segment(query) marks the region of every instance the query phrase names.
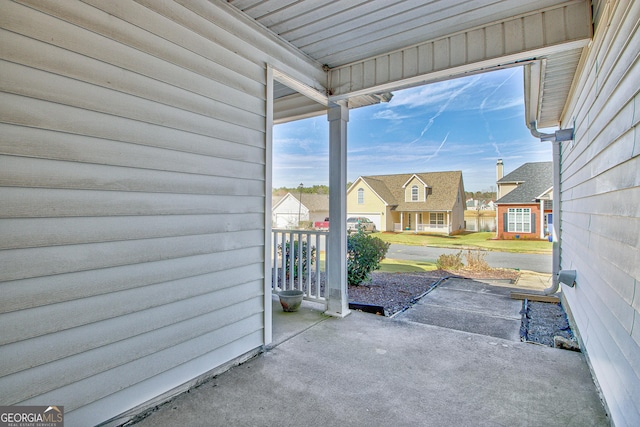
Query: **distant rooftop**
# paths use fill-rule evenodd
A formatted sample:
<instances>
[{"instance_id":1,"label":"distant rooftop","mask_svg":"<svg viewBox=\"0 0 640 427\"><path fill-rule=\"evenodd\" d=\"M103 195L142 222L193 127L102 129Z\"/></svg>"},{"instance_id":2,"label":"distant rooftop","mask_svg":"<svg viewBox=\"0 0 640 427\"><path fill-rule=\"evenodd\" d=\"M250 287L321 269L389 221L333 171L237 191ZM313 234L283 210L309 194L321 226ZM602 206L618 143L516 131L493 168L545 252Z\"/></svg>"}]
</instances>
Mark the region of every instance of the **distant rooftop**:
<instances>
[{"instance_id":1,"label":"distant rooftop","mask_svg":"<svg viewBox=\"0 0 640 427\"><path fill-rule=\"evenodd\" d=\"M497 181L498 184L519 184L519 186L495 202L498 204L519 203L530 203L547 190L553 186L553 166L552 162L533 162L526 163L521 166Z\"/></svg>"}]
</instances>

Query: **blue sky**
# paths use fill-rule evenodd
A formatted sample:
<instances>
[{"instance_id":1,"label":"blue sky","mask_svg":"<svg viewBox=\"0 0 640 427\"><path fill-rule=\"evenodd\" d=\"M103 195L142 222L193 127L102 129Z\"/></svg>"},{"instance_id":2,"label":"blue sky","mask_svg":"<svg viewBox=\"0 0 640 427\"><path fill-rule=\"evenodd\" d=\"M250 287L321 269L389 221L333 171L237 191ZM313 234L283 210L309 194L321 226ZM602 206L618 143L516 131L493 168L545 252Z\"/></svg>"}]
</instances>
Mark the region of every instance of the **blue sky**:
<instances>
[{"instance_id":1,"label":"blue sky","mask_svg":"<svg viewBox=\"0 0 640 427\"><path fill-rule=\"evenodd\" d=\"M526 162L551 161L551 145L534 138L526 127L524 117L523 84L522 67L516 67L393 92L394 96L390 102L351 110L348 126L348 181L353 182L358 176L403 173L462 170L466 191L488 190L495 187L495 165L498 158L503 158L506 174ZM301 182L306 186L328 185L328 123L325 115L275 126L273 135L273 187L297 187Z\"/></svg>"}]
</instances>

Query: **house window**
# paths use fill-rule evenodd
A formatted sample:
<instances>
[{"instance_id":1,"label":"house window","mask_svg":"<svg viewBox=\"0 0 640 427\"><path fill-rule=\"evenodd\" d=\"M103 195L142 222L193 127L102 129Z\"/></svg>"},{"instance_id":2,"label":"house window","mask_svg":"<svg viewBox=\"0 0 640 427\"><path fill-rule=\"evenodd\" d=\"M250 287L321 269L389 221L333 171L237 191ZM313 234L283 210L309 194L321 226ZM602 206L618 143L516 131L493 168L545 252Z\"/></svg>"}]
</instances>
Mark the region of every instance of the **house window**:
<instances>
[{"instance_id":1,"label":"house window","mask_svg":"<svg viewBox=\"0 0 640 427\"><path fill-rule=\"evenodd\" d=\"M430 226L436 228L440 228L444 226L444 213L430 213Z\"/></svg>"},{"instance_id":2,"label":"house window","mask_svg":"<svg viewBox=\"0 0 640 427\"><path fill-rule=\"evenodd\" d=\"M418 201L418 192L419 190L417 185L413 185L411 189L411 200L414 201Z\"/></svg>"},{"instance_id":3,"label":"house window","mask_svg":"<svg viewBox=\"0 0 640 427\"><path fill-rule=\"evenodd\" d=\"M531 208L508 208L508 232L523 232L527 233L531 232Z\"/></svg>"},{"instance_id":4,"label":"house window","mask_svg":"<svg viewBox=\"0 0 640 427\"><path fill-rule=\"evenodd\" d=\"M357 203L360 204L364 204L364 189L360 188L357 192Z\"/></svg>"}]
</instances>

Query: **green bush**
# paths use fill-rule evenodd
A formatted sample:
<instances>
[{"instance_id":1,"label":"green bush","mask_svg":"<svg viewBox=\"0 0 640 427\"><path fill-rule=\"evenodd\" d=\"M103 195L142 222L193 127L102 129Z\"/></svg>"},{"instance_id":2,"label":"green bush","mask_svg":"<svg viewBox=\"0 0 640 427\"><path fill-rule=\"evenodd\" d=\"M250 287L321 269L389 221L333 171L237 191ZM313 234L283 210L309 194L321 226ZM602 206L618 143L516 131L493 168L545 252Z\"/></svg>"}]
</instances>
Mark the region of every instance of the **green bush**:
<instances>
[{"instance_id":1,"label":"green bush","mask_svg":"<svg viewBox=\"0 0 640 427\"><path fill-rule=\"evenodd\" d=\"M462 256L462 250L457 253L453 254L446 255L448 254L443 254L439 256L436 262L437 268L443 270L457 270L463 267Z\"/></svg>"},{"instance_id":2,"label":"green bush","mask_svg":"<svg viewBox=\"0 0 640 427\"><path fill-rule=\"evenodd\" d=\"M349 285L360 285L364 282L369 280L371 272L377 269L380 263L386 255L390 244L376 237L366 234L360 230L357 233L349 235L347 241L347 277Z\"/></svg>"},{"instance_id":3,"label":"green bush","mask_svg":"<svg viewBox=\"0 0 640 427\"><path fill-rule=\"evenodd\" d=\"M298 269L299 249L299 243L296 239L293 243L293 251L291 251L291 245L288 240L285 244L285 267L288 277L290 273L290 266L293 262L293 277L297 278L299 274ZM307 274L307 242L302 240L302 274L305 278ZM310 251L311 259L309 264L313 265L315 258L316 250L315 246L311 246ZM282 244L278 244L278 255L282 258Z\"/></svg>"}]
</instances>

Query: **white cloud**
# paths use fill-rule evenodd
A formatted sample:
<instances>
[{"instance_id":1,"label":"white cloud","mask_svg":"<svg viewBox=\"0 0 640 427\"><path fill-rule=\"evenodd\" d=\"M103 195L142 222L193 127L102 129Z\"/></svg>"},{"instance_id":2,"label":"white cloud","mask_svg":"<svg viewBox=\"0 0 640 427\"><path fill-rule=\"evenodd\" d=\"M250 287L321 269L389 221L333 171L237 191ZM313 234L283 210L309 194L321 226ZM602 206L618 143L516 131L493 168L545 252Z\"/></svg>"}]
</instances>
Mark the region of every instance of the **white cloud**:
<instances>
[{"instance_id":1,"label":"white cloud","mask_svg":"<svg viewBox=\"0 0 640 427\"><path fill-rule=\"evenodd\" d=\"M410 116L398 114L400 113L391 109L386 109L377 112L373 114L372 118L374 119L395 120L401 120L406 118Z\"/></svg>"}]
</instances>

